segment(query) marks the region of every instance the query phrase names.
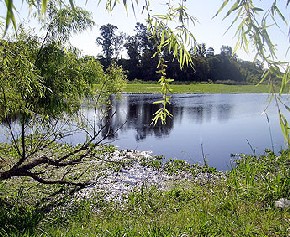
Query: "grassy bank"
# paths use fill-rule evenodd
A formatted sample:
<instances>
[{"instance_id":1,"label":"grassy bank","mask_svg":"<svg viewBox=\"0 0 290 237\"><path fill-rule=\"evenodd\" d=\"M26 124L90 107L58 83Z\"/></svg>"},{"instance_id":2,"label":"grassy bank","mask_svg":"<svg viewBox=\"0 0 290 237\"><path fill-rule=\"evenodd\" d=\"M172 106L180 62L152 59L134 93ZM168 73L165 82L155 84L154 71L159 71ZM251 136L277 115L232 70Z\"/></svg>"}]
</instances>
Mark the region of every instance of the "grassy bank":
<instances>
[{"instance_id":1,"label":"grassy bank","mask_svg":"<svg viewBox=\"0 0 290 237\"><path fill-rule=\"evenodd\" d=\"M212 169L200 170L206 178L203 182L197 182L193 179L186 181L173 180L167 190L160 190L153 186L149 187L145 185L130 194L124 202L106 202L101 194L90 200L79 200L72 205L68 205L64 208L58 208L48 215L43 216L37 220L33 219L32 209L12 209L6 210L8 218L15 217L6 222L11 225L23 222L22 228L11 228L8 234L1 225L0 236L133 236L184 236L286 236L290 235L290 208L281 209L274 206L274 202L281 198L290 199L290 160L288 152L284 152L278 157L271 152L259 157L251 156L244 156L238 160L238 166L227 173L225 177L218 179L211 179L216 172ZM165 171L171 173L181 173L185 171L191 171L192 167L182 162L174 162L164 167ZM142 164L157 169L162 168L155 162L145 162ZM6 213L0 207L2 218ZM25 229L25 224L29 225L29 231Z\"/></svg>"},{"instance_id":2,"label":"grassy bank","mask_svg":"<svg viewBox=\"0 0 290 237\"><path fill-rule=\"evenodd\" d=\"M270 90L268 85L263 84L261 85L235 85L215 84L172 84L171 87L173 89L173 93L269 93ZM125 92L132 93L160 93L160 85L156 83L128 83L125 89Z\"/></svg>"}]
</instances>

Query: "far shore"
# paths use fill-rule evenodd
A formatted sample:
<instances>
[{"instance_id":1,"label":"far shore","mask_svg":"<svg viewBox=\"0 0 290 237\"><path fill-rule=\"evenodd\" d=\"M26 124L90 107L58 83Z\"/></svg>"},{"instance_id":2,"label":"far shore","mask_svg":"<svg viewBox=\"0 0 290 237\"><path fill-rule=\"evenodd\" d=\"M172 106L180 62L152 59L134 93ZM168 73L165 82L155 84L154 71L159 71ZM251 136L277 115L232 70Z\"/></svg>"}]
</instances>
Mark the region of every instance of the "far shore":
<instances>
[{"instance_id":1,"label":"far shore","mask_svg":"<svg viewBox=\"0 0 290 237\"><path fill-rule=\"evenodd\" d=\"M203 83L186 83L182 84L171 84L172 93L271 93L271 89L269 85L265 84L255 85L231 85L225 84ZM147 82L141 83L129 82L123 92L130 93L160 93L161 86L157 83L152 82L148 83ZM279 86L277 85L276 91L279 92Z\"/></svg>"}]
</instances>

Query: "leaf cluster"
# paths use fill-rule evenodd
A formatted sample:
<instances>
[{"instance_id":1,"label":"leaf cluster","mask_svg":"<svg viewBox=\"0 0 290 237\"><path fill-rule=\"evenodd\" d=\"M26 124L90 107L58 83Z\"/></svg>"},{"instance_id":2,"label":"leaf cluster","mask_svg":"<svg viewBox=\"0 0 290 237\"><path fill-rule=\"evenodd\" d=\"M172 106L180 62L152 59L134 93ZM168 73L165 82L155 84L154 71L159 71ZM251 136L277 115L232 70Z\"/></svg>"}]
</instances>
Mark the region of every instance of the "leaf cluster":
<instances>
[{"instance_id":1,"label":"leaf cluster","mask_svg":"<svg viewBox=\"0 0 290 237\"><path fill-rule=\"evenodd\" d=\"M84 20L77 14L70 14L65 7L54 13L47 28L47 34L42 40L32 34L23 30L13 37L0 39L0 78L1 82L0 89L0 107L3 112L0 116L1 129L8 132L8 140L12 145L0 147L0 182L16 182L16 177L22 177L37 192L43 194L44 202L48 200L54 205L62 202L60 197L65 194L69 195L86 186L90 180L85 173L94 166L89 163L97 154L96 149L106 136L100 136L106 126L102 124L95 127L91 130L84 126L85 122L78 112L87 98L95 107L103 105L112 93L118 93L125 82L125 76L121 67L113 65L105 71L98 60L92 57L80 57L79 51L72 47L64 45L65 41L61 40L69 37L71 31L80 31L90 26L90 19ZM57 146L57 142L75 132L79 132L80 128L85 130L87 137L83 143L75 147L65 146ZM80 171L77 166L87 161L89 162ZM87 19L87 13L80 10L82 16ZM52 23L57 19L58 23L65 28ZM53 186L45 190L45 185ZM64 18L59 22L59 16ZM55 31L58 36L54 39ZM99 90L98 85L102 85ZM76 8L76 12L80 11Z\"/></svg>"}]
</instances>

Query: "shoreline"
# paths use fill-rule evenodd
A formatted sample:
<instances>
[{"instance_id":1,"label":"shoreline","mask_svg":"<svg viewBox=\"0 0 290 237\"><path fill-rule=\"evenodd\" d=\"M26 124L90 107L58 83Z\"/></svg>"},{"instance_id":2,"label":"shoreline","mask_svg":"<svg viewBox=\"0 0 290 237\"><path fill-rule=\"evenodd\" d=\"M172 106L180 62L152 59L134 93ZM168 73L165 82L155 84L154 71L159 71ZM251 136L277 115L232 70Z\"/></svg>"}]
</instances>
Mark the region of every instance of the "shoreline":
<instances>
[{"instance_id":1,"label":"shoreline","mask_svg":"<svg viewBox=\"0 0 290 237\"><path fill-rule=\"evenodd\" d=\"M162 159L158 156L154 156L151 151L125 150L117 150L106 156L103 161L108 162L117 163L121 162L122 164L119 170L115 170L115 167L110 167L103 171L103 175L96 178L90 186L80 191L77 195L78 198L90 198L99 193L104 193L104 199L108 201L115 201L120 202L126 198L130 192L154 186L161 190L167 190L174 186L179 182L191 182L203 185L207 183L213 183L217 180L226 179L225 172L221 171L217 171L213 168L196 164L190 164L182 160L173 160L162 163ZM102 162L101 160L96 162Z\"/></svg>"},{"instance_id":2,"label":"shoreline","mask_svg":"<svg viewBox=\"0 0 290 237\"><path fill-rule=\"evenodd\" d=\"M211 94L224 93L228 94L237 93L270 93L270 89L269 85L265 84L253 85L231 85L225 84L203 83L192 83L190 84L170 84L170 88L173 90L173 94L178 93L202 93L202 94L206 93ZM128 82L123 92L126 93L160 93L161 86L157 83L140 83Z\"/></svg>"}]
</instances>

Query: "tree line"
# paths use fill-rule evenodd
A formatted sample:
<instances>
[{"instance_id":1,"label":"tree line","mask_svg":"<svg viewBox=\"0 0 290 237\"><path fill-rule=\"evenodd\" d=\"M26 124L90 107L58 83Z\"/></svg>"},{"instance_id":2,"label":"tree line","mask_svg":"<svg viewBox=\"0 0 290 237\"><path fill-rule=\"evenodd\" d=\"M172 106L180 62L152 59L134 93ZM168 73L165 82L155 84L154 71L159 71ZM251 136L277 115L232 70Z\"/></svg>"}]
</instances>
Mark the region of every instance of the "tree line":
<instances>
[{"instance_id":1,"label":"tree line","mask_svg":"<svg viewBox=\"0 0 290 237\"><path fill-rule=\"evenodd\" d=\"M253 62L245 61L237 57L230 46L222 45L219 53L215 54L213 47L206 47L205 43L197 44L189 50L193 65L188 65L181 69L178 61L174 56L172 50L171 52L166 48L163 49L162 56L167 64L166 73L167 77L182 82L212 82L235 83L256 83L260 81L264 71L262 62L257 61ZM109 23L100 27L100 35L96 39L96 44L102 48L102 54L97 57L105 68L107 67L114 61L124 69L127 73L128 80L139 79L145 81L157 81L160 76L156 72L156 68L158 68L159 58L155 56L159 39L150 34L146 25L137 22L134 31L135 35L127 35L122 32L118 32L118 27ZM125 51L127 56L122 56Z\"/></svg>"}]
</instances>

